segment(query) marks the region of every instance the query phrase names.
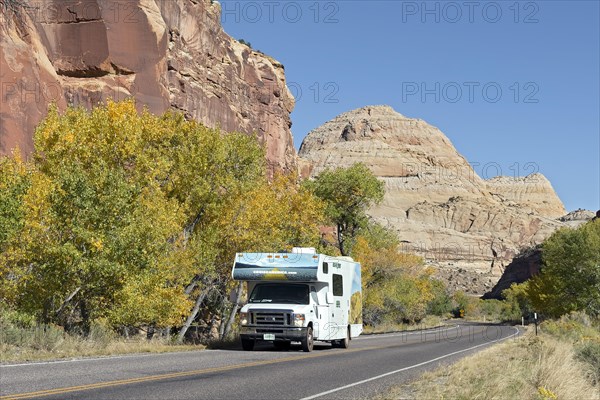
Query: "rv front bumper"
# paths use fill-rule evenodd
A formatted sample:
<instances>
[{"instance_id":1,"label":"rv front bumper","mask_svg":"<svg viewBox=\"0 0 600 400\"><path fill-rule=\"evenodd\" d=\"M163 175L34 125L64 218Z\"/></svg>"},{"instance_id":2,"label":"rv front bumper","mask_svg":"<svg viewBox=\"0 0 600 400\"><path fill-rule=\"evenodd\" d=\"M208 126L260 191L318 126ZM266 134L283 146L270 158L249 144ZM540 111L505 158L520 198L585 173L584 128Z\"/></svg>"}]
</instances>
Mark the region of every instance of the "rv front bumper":
<instances>
[{"instance_id":1,"label":"rv front bumper","mask_svg":"<svg viewBox=\"0 0 600 400\"><path fill-rule=\"evenodd\" d=\"M301 341L306 335L306 327L268 327L262 326L258 327L246 326L241 328L240 335L242 339L263 340L280 340Z\"/></svg>"}]
</instances>

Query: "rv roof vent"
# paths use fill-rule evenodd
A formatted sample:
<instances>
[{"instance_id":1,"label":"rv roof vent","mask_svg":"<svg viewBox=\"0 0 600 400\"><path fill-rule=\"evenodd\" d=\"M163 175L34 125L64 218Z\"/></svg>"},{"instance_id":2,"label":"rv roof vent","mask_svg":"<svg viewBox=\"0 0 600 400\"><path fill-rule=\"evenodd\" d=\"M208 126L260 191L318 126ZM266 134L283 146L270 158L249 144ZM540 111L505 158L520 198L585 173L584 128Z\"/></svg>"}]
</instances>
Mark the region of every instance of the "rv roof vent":
<instances>
[{"instance_id":1,"label":"rv roof vent","mask_svg":"<svg viewBox=\"0 0 600 400\"><path fill-rule=\"evenodd\" d=\"M295 247L292 249L292 253L295 254L316 254L316 249L313 247Z\"/></svg>"}]
</instances>

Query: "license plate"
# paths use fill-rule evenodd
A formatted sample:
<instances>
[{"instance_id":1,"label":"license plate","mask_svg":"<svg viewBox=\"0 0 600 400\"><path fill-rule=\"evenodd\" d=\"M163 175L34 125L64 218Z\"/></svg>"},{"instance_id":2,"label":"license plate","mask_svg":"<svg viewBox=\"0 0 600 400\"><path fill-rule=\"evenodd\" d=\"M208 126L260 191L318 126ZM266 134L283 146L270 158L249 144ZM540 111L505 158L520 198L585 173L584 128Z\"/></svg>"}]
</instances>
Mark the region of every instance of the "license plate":
<instances>
[{"instance_id":1,"label":"license plate","mask_svg":"<svg viewBox=\"0 0 600 400\"><path fill-rule=\"evenodd\" d=\"M263 336L263 340L275 340L275 334L264 334Z\"/></svg>"}]
</instances>

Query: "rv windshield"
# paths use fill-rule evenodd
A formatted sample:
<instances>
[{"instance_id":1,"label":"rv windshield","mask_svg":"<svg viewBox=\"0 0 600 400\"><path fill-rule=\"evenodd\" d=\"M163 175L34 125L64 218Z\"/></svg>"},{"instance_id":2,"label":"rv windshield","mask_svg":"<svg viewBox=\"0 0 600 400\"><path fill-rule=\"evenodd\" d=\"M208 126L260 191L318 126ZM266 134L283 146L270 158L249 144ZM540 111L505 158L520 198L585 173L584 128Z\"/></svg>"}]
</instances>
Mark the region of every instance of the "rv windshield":
<instances>
[{"instance_id":1,"label":"rv windshield","mask_svg":"<svg viewBox=\"0 0 600 400\"><path fill-rule=\"evenodd\" d=\"M259 284L255 286L249 298L249 303L272 303L295 304L309 304L309 287L305 284L270 283L266 284Z\"/></svg>"}]
</instances>

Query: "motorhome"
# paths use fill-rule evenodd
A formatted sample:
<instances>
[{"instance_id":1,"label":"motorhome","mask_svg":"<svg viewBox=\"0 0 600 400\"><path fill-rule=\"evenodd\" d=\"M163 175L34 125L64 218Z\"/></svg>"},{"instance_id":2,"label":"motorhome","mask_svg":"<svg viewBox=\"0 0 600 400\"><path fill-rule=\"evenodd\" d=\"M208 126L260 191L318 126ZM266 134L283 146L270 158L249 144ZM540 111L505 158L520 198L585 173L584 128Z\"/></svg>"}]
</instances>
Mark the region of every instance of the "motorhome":
<instances>
[{"instance_id":1,"label":"motorhome","mask_svg":"<svg viewBox=\"0 0 600 400\"><path fill-rule=\"evenodd\" d=\"M334 257L316 253L315 248L294 248L291 253L237 253L233 267L232 274L233 279L247 282L248 303L242 307L240 314L241 342L244 350L253 350L255 343L262 341L272 342L277 349L288 349L292 342L300 342L303 350L308 352L313 350L314 341L330 342L334 347L348 348L351 339L362 334L362 306L361 265L348 257Z\"/></svg>"}]
</instances>

